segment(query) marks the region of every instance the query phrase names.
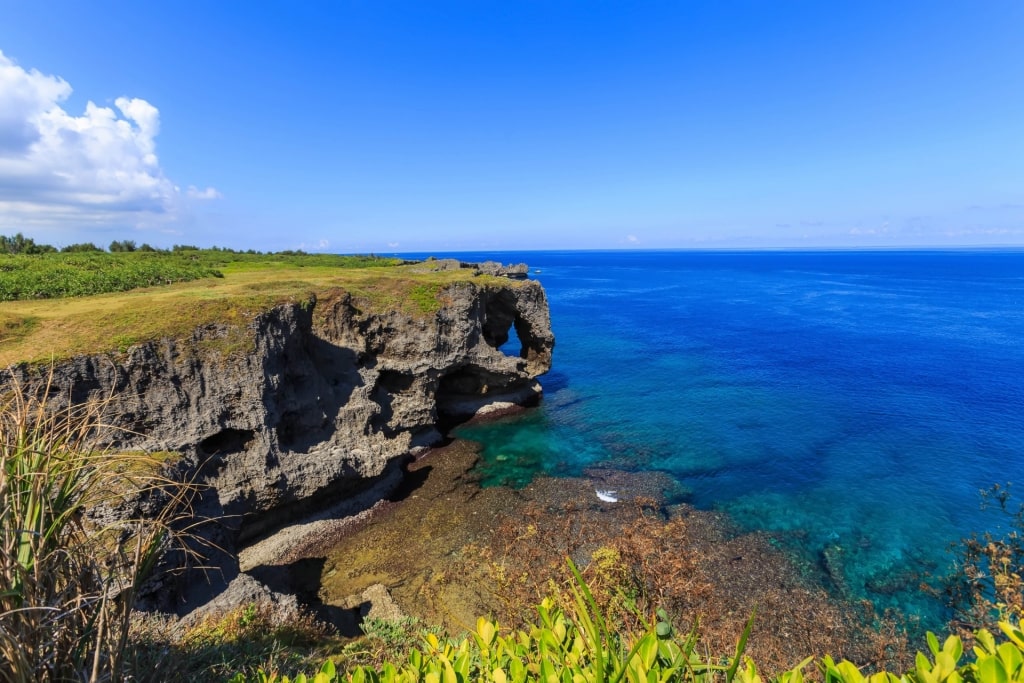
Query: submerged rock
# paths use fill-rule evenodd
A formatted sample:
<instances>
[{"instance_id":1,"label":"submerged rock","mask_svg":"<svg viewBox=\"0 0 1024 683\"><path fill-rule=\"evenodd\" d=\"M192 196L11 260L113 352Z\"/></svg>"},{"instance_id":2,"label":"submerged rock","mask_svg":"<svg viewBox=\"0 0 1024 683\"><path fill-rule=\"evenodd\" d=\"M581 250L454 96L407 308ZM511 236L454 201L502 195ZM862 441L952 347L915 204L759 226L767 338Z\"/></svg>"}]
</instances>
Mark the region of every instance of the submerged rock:
<instances>
[{"instance_id":1,"label":"submerged rock","mask_svg":"<svg viewBox=\"0 0 1024 683\"><path fill-rule=\"evenodd\" d=\"M849 595L849 589L846 578L845 559L845 552L842 546L835 544L831 544L822 549L822 565L839 595L844 596Z\"/></svg>"}]
</instances>

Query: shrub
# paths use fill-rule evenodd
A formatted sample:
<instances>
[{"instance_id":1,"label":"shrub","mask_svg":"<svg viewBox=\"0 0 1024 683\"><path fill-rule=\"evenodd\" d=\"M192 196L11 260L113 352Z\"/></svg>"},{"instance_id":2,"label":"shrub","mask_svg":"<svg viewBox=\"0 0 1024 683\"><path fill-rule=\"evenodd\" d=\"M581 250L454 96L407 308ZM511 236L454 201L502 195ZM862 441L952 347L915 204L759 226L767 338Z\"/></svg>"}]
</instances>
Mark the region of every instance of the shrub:
<instances>
[{"instance_id":1,"label":"shrub","mask_svg":"<svg viewBox=\"0 0 1024 683\"><path fill-rule=\"evenodd\" d=\"M121 240L123 241L113 240L109 246L109 252L132 252L136 251L136 243L131 240Z\"/></svg>"},{"instance_id":2,"label":"shrub","mask_svg":"<svg viewBox=\"0 0 1024 683\"><path fill-rule=\"evenodd\" d=\"M43 387L37 399L16 385L0 401L0 586L0 653L5 681L119 680L123 672L130 615L139 588L153 568L161 552L176 535L171 529L178 517L186 513L188 487L161 478L153 460L142 454L119 455L97 450L96 443L104 430L101 420L102 402L61 408L48 402L49 385ZM162 510L146 519L109 515L104 523L90 516L90 511L114 508L147 498Z\"/></svg>"},{"instance_id":3,"label":"shrub","mask_svg":"<svg viewBox=\"0 0 1024 683\"><path fill-rule=\"evenodd\" d=\"M76 243L68 245L59 250L63 253L71 253L94 252L103 252L101 248L90 242L83 243Z\"/></svg>"},{"instance_id":4,"label":"shrub","mask_svg":"<svg viewBox=\"0 0 1024 683\"><path fill-rule=\"evenodd\" d=\"M52 245L38 244L31 238L27 238L20 232L12 236L8 236L0 235L0 252L4 252L10 254L38 254L54 252L57 251Z\"/></svg>"},{"instance_id":5,"label":"shrub","mask_svg":"<svg viewBox=\"0 0 1024 683\"><path fill-rule=\"evenodd\" d=\"M301 674L293 679L262 670L253 675L237 673L231 683L293 683L346 681L350 683L522 683L537 681L545 683L759 683L764 681L754 660L744 654L754 617L738 637L734 651L723 657L702 651L696 629L685 634L677 633L663 611L647 621L643 630L634 633L611 630L581 573L572 568L577 582L570 588L566 607L548 598L537 607L537 619L526 630L503 633L496 622L480 617L472 634L460 640L443 641L433 634L427 634L421 647L400 662L342 672L329 660L312 676ZM972 656L965 661L963 642L958 636L950 636L942 643L931 633L927 634L928 653L918 653L912 666L900 675L884 671L866 676L854 663L825 656L815 666L825 683L1005 683L1024 681L1024 632L1008 622L999 623L1002 644L987 629L976 632ZM812 658L807 658L768 680L774 683L802 683Z\"/></svg>"}]
</instances>

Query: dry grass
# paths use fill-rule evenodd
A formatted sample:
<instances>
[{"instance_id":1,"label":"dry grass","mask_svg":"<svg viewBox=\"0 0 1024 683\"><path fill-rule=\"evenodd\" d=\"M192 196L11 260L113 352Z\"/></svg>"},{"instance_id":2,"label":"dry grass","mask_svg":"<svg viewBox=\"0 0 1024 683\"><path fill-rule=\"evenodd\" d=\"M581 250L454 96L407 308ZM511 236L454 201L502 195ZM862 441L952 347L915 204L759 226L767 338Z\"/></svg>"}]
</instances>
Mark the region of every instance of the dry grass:
<instances>
[{"instance_id":1,"label":"dry grass","mask_svg":"<svg viewBox=\"0 0 1024 683\"><path fill-rule=\"evenodd\" d=\"M896 619L880 618L878 629L867 626L876 617L869 606L853 606L833 600L821 589L807 584L796 572L790 560L762 535L725 535L721 522L704 513L664 516L652 501L639 500L634 510L611 523L606 519L594 521L586 509L568 505L560 512L535 506L504 520L490 544L469 554L488 565L500 622L520 626L533 617L531 606L545 596L563 594L571 579L565 570L566 555L585 565L584 574L597 602L614 627L629 633L641 627L642 617L650 618L659 607L666 609L682 632L698 626L702 647L709 653L729 653L754 610L758 613L747 651L765 672L782 672L809 655L845 657L872 668L899 667L910 664L906 635Z\"/></svg>"},{"instance_id":2,"label":"dry grass","mask_svg":"<svg viewBox=\"0 0 1024 683\"><path fill-rule=\"evenodd\" d=\"M123 671L130 615L138 590L163 551L177 535L174 527L187 517L187 497L192 487L161 478L158 465L143 454L110 454L93 448L105 430L101 417L104 404L94 403L58 409L46 402L51 387L43 386L36 392L14 385L0 401L0 586L0 678L5 681L120 680ZM109 514L102 523L89 513L98 510L131 510L147 500L159 510L153 515Z\"/></svg>"},{"instance_id":3,"label":"dry grass","mask_svg":"<svg viewBox=\"0 0 1024 683\"><path fill-rule=\"evenodd\" d=\"M132 624L130 653L137 676L142 677L146 671L154 671L153 680L162 682L225 681L237 673L253 675L260 669L292 674L315 666L333 649L340 649L340 641L331 628L306 611L285 609L268 602L257 602L240 606L224 613L207 615L202 621L183 630L163 617L137 614Z\"/></svg>"},{"instance_id":4,"label":"dry grass","mask_svg":"<svg viewBox=\"0 0 1024 683\"><path fill-rule=\"evenodd\" d=\"M425 273L406 267L371 267L363 268L299 267L271 264L258 268L248 264L238 268L223 268L224 278L213 278L129 292L59 300L5 302L0 305L0 367L22 362L46 363L88 353L123 352L136 343L165 337L182 338L203 325L221 324L244 329L256 315L279 303L308 301L318 293L339 289L350 293L357 307L367 312L394 311L416 318L434 313L443 303L442 289L455 282L472 280L482 285L515 286L511 281L483 276L474 278L470 269Z\"/></svg>"}]
</instances>

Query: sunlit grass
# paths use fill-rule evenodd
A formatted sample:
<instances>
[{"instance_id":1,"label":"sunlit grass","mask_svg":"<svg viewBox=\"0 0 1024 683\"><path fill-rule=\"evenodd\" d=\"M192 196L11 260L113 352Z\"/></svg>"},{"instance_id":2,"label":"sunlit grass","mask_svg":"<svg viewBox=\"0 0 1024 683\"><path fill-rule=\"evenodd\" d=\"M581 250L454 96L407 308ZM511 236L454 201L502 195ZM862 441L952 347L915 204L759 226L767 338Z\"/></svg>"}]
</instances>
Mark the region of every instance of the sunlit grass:
<instances>
[{"instance_id":1,"label":"sunlit grass","mask_svg":"<svg viewBox=\"0 0 1024 683\"><path fill-rule=\"evenodd\" d=\"M443 305L442 288L455 282L472 280L480 284L511 284L507 280L475 275L468 269L427 273L403 266L340 268L320 265L300 266L277 263L242 263L221 268L224 276L126 292L55 300L3 302L0 306L0 367L21 362L41 363L88 353L123 352L135 344L155 339L188 337L198 327L217 324L244 330L257 315L277 304L350 294L354 305L362 312L395 311L414 317L432 314ZM229 342L225 351L244 350Z\"/></svg>"}]
</instances>

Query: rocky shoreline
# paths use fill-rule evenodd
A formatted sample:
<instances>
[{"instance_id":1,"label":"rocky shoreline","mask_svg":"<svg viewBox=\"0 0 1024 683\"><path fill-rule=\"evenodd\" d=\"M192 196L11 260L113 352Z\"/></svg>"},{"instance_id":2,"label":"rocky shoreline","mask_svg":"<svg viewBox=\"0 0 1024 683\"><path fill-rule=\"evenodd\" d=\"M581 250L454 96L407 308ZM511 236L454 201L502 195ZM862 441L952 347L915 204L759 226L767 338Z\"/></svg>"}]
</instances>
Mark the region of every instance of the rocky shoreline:
<instances>
[{"instance_id":1,"label":"rocky shoreline","mask_svg":"<svg viewBox=\"0 0 1024 683\"><path fill-rule=\"evenodd\" d=\"M554 341L545 292L539 283L524 278L525 268L437 261L402 267L408 286L426 292L428 306L417 310L385 306L336 287L308 293L308 297L259 310L246 310L244 302L221 322L197 328L186 338L147 340L117 352L73 357L54 365L51 372L24 363L0 373L0 386L17 386L30 393L48 393L51 407L101 401L108 425L101 448L161 454L165 476L196 490L192 503L191 530L186 542L214 570L190 569L186 553L171 553L164 559L169 572L145 587L140 606L185 617L207 604L229 605L236 590L226 590L236 579L245 586L238 599L251 599L259 568L338 524L340 519L370 510L407 484L406 461L443 442L448 427L484 414L503 414L538 402L543 389L536 379L550 368ZM164 502L140 499L111 510L91 511L97 515L134 514ZM500 349L514 330L522 351L513 357Z\"/></svg>"},{"instance_id":2,"label":"rocky shoreline","mask_svg":"<svg viewBox=\"0 0 1024 683\"><path fill-rule=\"evenodd\" d=\"M406 484L395 496L355 516L300 525L258 548L260 566L250 566L258 555L242 553L249 572L286 594L299 596L299 602L352 636L358 634L359 619L376 611L414 616L457 633L472 626L478 615L497 616L503 625L516 626L516 608L527 618L550 582L566 579L564 557L572 557L581 567L606 561L610 548L620 553L621 569L642 578L644 571L676 575L675 583L651 584L685 629L699 618L703 637L713 651L731 648L755 608L767 625L756 629L749 646L760 662L786 666L788 657L824 649L867 661L877 642L854 607L834 598L804 574L768 535L738 533L723 514L665 502L664 493L675 486L664 474L596 470L579 477L539 478L520 490L499 486L482 488L474 471L480 446L470 441L456 440L409 463ZM610 504L597 498L596 489L614 487L620 501ZM656 565L645 570L627 548L638 547ZM516 593L526 604L512 606L509 594Z\"/></svg>"}]
</instances>

